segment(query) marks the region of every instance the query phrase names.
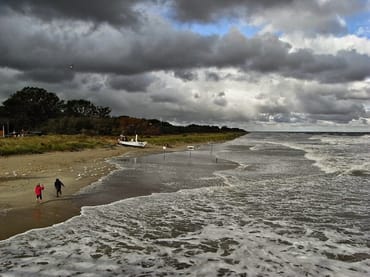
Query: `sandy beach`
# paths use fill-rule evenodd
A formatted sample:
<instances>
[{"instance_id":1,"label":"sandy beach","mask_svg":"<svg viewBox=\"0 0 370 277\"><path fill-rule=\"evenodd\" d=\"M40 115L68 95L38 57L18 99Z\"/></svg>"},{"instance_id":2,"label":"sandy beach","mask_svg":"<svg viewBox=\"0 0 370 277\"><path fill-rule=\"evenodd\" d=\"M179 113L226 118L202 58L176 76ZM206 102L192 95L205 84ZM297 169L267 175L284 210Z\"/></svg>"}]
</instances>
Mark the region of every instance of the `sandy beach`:
<instances>
[{"instance_id":1,"label":"sandy beach","mask_svg":"<svg viewBox=\"0 0 370 277\"><path fill-rule=\"evenodd\" d=\"M111 171L115 169L114 165L107 162L108 158L125 154L130 155L139 155L153 153L161 151L161 148L157 146L150 146L144 149L128 148L120 146L114 146L110 148L91 149L75 152L61 152L3 157L0 158L0 219L3 224L0 229L0 240L5 239L11 236L25 231L30 229L48 226L65 220L75 215L79 215L80 207L75 205L71 200L76 192L105 176ZM37 183L43 184L45 188L43 192L43 200L41 204L37 203L34 188ZM62 189L63 195L57 199L54 186L54 182L57 177L66 185Z\"/></svg>"}]
</instances>

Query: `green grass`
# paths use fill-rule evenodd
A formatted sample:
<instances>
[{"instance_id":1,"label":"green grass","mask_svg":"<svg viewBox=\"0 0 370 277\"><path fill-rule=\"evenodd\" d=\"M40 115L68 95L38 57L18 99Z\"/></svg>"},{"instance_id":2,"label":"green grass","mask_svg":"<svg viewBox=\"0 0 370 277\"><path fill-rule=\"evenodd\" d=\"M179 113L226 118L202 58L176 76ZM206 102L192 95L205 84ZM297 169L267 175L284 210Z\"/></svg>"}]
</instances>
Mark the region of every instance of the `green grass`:
<instances>
[{"instance_id":1,"label":"green grass","mask_svg":"<svg viewBox=\"0 0 370 277\"><path fill-rule=\"evenodd\" d=\"M34 154L58 151L77 151L85 149L89 149L115 146L117 141L117 137L88 136L82 135L47 135L45 136L40 136L11 138L0 138L0 156L5 156L25 154ZM151 145L155 145L160 146L164 145L175 146L186 144L214 143L233 139L244 134L242 133L207 133L205 134L193 134L169 135L145 137L141 137L140 140L146 140Z\"/></svg>"},{"instance_id":2,"label":"green grass","mask_svg":"<svg viewBox=\"0 0 370 277\"><path fill-rule=\"evenodd\" d=\"M104 137L94 137L78 135L49 135L45 136L40 136L11 138L4 138L0 139L0 155L5 156L21 154L32 154L49 152L58 151L78 151L84 149L108 146L113 144L113 141L108 139Z\"/></svg>"}]
</instances>

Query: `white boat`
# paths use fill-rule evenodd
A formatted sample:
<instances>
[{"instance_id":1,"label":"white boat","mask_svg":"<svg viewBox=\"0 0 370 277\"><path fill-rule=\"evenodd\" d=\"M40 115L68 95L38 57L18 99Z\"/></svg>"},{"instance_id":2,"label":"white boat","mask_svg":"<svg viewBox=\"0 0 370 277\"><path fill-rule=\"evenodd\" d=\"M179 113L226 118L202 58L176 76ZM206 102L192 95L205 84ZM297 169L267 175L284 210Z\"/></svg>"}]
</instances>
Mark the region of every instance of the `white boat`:
<instances>
[{"instance_id":1,"label":"white boat","mask_svg":"<svg viewBox=\"0 0 370 277\"><path fill-rule=\"evenodd\" d=\"M118 144L125 146L138 147L144 148L146 146L147 142L145 140L144 142L140 141L137 140L138 138L137 134L135 137L135 140L131 139L132 140L125 140L125 137L121 136L118 140Z\"/></svg>"}]
</instances>

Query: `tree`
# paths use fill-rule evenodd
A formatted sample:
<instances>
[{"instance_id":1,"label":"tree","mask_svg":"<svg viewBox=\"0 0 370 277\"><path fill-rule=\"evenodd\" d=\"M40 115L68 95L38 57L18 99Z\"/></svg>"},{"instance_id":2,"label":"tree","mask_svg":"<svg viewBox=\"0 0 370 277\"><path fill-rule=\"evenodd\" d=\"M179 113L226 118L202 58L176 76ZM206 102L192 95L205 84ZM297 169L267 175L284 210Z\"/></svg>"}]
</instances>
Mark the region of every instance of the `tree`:
<instances>
[{"instance_id":1,"label":"tree","mask_svg":"<svg viewBox=\"0 0 370 277\"><path fill-rule=\"evenodd\" d=\"M97 114L99 118L108 118L111 112L111 109L108 107L97 106Z\"/></svg>"},{"instance_id":2,"label":"tree","mask_svg":"<svg viewBox=\"0 0 370 277\"><path fill-rule=\"evenodd\" d=\"M97 117L99 118L108 117L111 111L109 107L106 107L96 106L92 103L91 102L86 100L81 99L79 100L68 100L65 106L65 115L67 116L82 117Z\"/></svg>"},{"instance_id":3,"label":"tree","mask_svg":"<svg viewBox=\"0 0 370 277\"><path fill-rule=\"evenodd\" d=\"M9 118L15 127L19 129L31 129L39 126L50 118L54 118L60 115L61 109L63 105L63 101L61 101L55 93L48 92L44 89L35 87L26 87L10 96L7 100L3 102L2 112L5 117Z\"/></svg>"}]
</instances>

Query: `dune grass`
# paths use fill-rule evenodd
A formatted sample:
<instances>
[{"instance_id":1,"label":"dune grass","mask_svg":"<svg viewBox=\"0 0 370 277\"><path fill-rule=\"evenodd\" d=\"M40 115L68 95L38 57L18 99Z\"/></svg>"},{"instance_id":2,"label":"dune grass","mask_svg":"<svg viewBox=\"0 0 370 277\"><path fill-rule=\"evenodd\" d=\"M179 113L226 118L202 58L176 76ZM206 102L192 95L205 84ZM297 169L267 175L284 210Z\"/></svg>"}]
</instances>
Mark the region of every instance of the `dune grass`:
<instances>
[{"instance_id":1,"label":"dune grass","mask_svg":"<svg viewBox=\"0 0 370 277\"><path fill-rule=\"evenodd\" d=\"M43 136L21 137L14 138L12 137L6 138L0 138L0 156L5 156L25 154L35 154L58 151L77 151L85 149L89 149L107 147L114 147L117 143L117 137L94 136L78 135L47 135ZM214 143L233 139L244 134L242 133L208 133L204 134L189 134L173 135L153 136L140 138L140 140L146 140L150 144L159 146L163 145L174 146L185 144Z\"/></svg>"},{"instance_id":2,"label":"dune grass","mask_svg":"<svg viewBox=\"0 0 370 277\"><path fill-rule=\"evenodd\" d=\"M79 135L47 135L45 136L19 137L15 138L12 137L8 138L4 138L0 139L0 155L5 156L21 154L33 154L57 151L78 151L83 149L100 147L107 146L113 142L103 137L94 137Z\"/></svg>"}]
</instances>

